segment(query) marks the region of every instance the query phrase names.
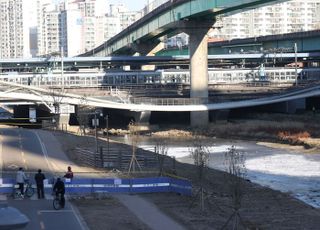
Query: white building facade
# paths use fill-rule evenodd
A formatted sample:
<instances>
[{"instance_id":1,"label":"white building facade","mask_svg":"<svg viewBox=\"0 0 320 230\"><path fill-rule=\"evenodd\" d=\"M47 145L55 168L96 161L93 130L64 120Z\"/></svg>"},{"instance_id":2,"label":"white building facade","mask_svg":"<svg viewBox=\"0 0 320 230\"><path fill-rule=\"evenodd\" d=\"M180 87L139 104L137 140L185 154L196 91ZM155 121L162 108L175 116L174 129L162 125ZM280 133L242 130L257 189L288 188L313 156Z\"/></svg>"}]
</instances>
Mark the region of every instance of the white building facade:
<instances>
[{"instance_id":1,"label":"white building facade","mask_svg":"<svg viewBox=\"0 0 320 230\"><path fill-rule=\"evenodd\" d=\"M218 23L215 24L215 28L209 32L209 37L216 39L228 40L262 36L307 31L320 29L320 0L293 0L285 2L271 5L247 11L230 16L224 16L220 17ZM178 47L182 44L183 46L188 44L188 37L184 34L180 34L175 37L169 38L167 40L166 47Z\"/></svg>"},{"instance_id":2,"label":"white building facade","mask_svg":"<svg viewBox=\"0 0 320 230\"><path fill-rule=\"evenodd\" d=\"M313 30L320 28L320 0L293 0L285 2L263 7L226 17L222 17L221 27L223 28L214 30L210 35L214 37L218 37L227 40L242 38L262 36L280 34Z\"/></svg>"},{"instance_id":3,"label":"white building facade","mask_svg":"<svg viewBox=\"0 0 320 230\"><path fill-rule=\"evenodd\" d=\"M30 1L26 0L0 0L0 58L13 58L30 57L30 26L28 18L28 13L30 9Z\"/></svg>"},{"instance_id":4,"label":"white building facade","mask_svg":"<svg viewBox=\"0 0 320 230\"><path fill-rule=\"evenodd\" d=\"M53 3L49 0L49 2L39 4L38 19L38 49L39 47L38 54L40 56L61 52L63 46L63 56L76 56L88 51L100 45L117 34L122 30L141 17L142 13L140 12L130 12L123 4L113 5L108 5L106 0L71 0L61 1L60 4Z\"/></svg>"}]
</instances>

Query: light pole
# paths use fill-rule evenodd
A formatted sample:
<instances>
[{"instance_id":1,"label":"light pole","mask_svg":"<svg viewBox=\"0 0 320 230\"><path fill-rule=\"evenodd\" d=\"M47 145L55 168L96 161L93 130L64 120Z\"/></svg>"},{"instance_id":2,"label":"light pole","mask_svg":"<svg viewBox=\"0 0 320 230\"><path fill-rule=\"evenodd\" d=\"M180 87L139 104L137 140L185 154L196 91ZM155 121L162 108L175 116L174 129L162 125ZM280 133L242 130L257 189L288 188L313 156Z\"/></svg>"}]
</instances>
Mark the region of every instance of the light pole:
<instances>
[{"instance_id":1,"label":"light pole","mask_svg":"<svg viewBox=\"0 0 320 230\"><path fill-rule=\"evenodd\" d=\"M95 136L95 145L97 154L99 152L98 145L98 138L97 127L98 125L97 114L101 115L99 116L103 116L103 115L100 111L96 110L94 113L94 120Z\"/></svg>"},{"instance_id":2,"label":"light pole","mask_svg":"<svg viewBox=\"0 0 320 230\"><path fill-rule=\"evenodd\" d=\"M298 86L298 80L297 65L297 43L294 43L294 47L295 57L295 85Z\"/></svg>"},{"instance_id":3,"label":"light pole","mask_svg":"<svg viewBox=\"0 0 320 230\"><path fill-rule=\"evenodd\" d=\"M109 155L109 115L106 115L106 122L107 136L107 152Z\"/></svg>"},{"instance_id":4,"label":"light pole","mask_svg":"<svg viewBox=\"0 0 320 230\"><path fill-rule=\"evenodd\" d=\"M64 91L64 87L65 83L64 78L64 59L63 61L64 51L63 46L61 46L61 73L62 87L61 86L62 90L63 91Z\"/></svg>"},{"instance_id":5,"label":"light pole","mask_svg":"<svg viewBox=\"0 0 320 230\"><path fill-rule=\"evenodd\" d=\"M98 152L98 145L97 130L97 112L95 112L94 115L94 120L95 134L95 142L96 152Z\"/></svg>"}]
</instances>

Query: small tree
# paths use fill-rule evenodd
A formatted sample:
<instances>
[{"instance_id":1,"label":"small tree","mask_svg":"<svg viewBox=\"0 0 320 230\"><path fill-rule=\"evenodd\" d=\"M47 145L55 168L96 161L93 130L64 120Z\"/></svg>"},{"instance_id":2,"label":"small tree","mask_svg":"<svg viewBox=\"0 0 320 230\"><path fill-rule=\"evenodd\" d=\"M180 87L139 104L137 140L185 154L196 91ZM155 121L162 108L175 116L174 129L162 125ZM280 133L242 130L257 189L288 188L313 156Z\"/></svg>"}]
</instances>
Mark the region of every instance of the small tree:
<instances>
[{"instance_id":1,"label":"small tree","mask_svg":"<svg viewBox=\"0 0 320 230\"><path fill-rule=\"evenodd\" d=\"M129 166L128 171L129 174L131 171L135 172L136 164L139 168L141 172L141 167L136 157L137 148L139 141L139 127L133 122L135 121L131 121L128 126L130 135L132 150L132 155Z\"/></svg>"},{"instance_id":2,"label":"small tree","mask_svg":"<svg viewBox=\"0 0 320 230\"><path fill-rule=\"evenodd\" d=\"M79 130L81 135L85 135L85 129L87 128L89 121L89 117L88 115L91 111L92 110L85 106L78 106L77 113L77 118L79 125Z\"/></svg>"},{"instance_id":3,"label":"small tree","mask_svg":"<svg viewBox=\"0 0 320 230\"><path fill-rule=\"evenodd\" d=\"M159 140L156 145L156 150L159 166L159 176L162 176L163 174L164 162L165 158L168 154L168 147L165 141L163 140Z\"/></svg>"},{"instance_id":4,"label":"small tree","mask_svg":"<svg viewBox=\"0 0 320 230\"><path fill-rule=\"evenodd\" d=\"M193 143L193 147L189 150L196 166L197 168L197 173L199 181L199 185L200 187L198 192L197 193L196 198L199 194L200 196L200 205L201 211L204 211L204 204L205 196L204 181L206 170L208 166L208 161L210 152L208 147L204 141L200 136L195 136L194 139Z\"/></svg>"},{"instance_id":5,"label":"small tree","mask_svg":"<svg viewBox=\"0 0 320 230\"><path fill-rule=\"evenodd\" d=\"M245 162L244 153L237 150L233 144L225 154L225 163L227 171L230 175L229 175L227 180L229 187L232 199L232 204L233 212L226 222L222 228L223 229L227 228L228 224L232 221L233 229L238 229L240 223L244 227L246 227L242 220L240 215L241 203L243 195L243 189L242 189L244 178L246 174Z\"/></svg>"}]
</instances>

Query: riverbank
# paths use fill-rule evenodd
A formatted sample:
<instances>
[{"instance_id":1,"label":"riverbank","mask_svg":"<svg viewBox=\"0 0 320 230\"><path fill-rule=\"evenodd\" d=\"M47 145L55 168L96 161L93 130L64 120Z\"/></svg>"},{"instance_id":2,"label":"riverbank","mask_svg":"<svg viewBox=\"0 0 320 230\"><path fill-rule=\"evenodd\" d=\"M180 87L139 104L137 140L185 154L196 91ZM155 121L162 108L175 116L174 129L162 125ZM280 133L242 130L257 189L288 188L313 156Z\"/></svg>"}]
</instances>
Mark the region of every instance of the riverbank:
<instances>
[{"instance_id":1,"label":"riverbank","mask_svg":"<svg viewBox=\"0 0 320 230\"><path fill-rule=\"evenodd\" d=\"M240 215L245 225L251 229L317 229L320 223L320 211L311 207L287 194L272 190L268 188L260 186L250 181L243 180L243 185L242 190L244 194L240 210ZM205 208L202 213L197 197L185 197L174 194L145 194L141 196L153 203L168 215L174 218L188 229L220 229L227 221L232 214L233 210L232 205L232 198L227 181L231 178L225 173L217 170L209 169L206 175L204 186L206 193ZM106 229L102 226L110 226L110 223L115 223L123 221L133 228L127 229L147 229L143 224L134 222L136 219L128 210L122 211L131 215L122 215L117 212L114 213L106 211L120 206L110 197L98 202L91 200L74 201L91 229ZM79 136L61 133L55 133L62 144L70 159L78 161L74 147L89 146L94 147L94 142L93 138ZM175 168L175 172L177 176L181 176L192 181L195 196L199 188L198 178L195 172L195 166L177 162ZM101 139L100 144L107 145L106 141ZM111 141L109 145L119 144ZM112 227L109 229L122 229ZM111 218L105 218L106 215ZM92 221L93 215L95 221Z\"/></svg>"}]
</instances>

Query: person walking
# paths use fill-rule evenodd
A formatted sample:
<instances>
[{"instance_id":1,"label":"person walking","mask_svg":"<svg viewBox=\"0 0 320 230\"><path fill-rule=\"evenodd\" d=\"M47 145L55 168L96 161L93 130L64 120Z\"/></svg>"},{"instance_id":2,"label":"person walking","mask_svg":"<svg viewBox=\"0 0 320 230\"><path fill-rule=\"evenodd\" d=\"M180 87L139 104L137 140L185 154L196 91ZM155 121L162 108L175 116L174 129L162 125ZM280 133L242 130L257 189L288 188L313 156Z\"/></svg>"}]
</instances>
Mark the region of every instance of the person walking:
<instances>
[{"instance_id":1,"label":"person walking","mask_svg":"<svg viewBox=\"0 0 320 230\"><path fill-rule=\"evenodd\" d=\"M19 188L21 192L22 196L24 196L24 184L26 179L27 181L27 177L24 172L22 167L21 166L17 172L16 178L16 182L19 186Z\"/></svg>"},{"instance_id":2,"label":"person walking","mask_svg":"<svg viewBox=\"0 0 320 230\"><path fill-rule=\"evenodd\" d=\"M38 199L43 199L44 197L44 180L46 179L44 174L43 174L41 169L38 169L38 173L36 173L34 178L35 178L37 189Z\"/></svg>"},{"instance_id":3,"label":"person walking","mask_svg":"<svg viewBox=\"0 0 320 230\"><path fill-rule=\"evenodd\" d=\"M65 175L64 174L64 178L73 179L73 173L71 169L71 166L68 166L68 169Z\"/></svg>"}]
</instances>

